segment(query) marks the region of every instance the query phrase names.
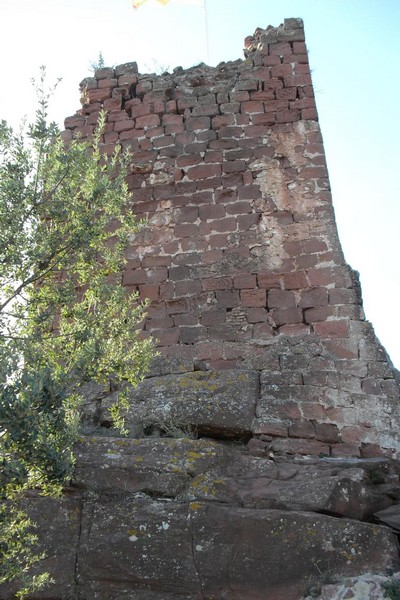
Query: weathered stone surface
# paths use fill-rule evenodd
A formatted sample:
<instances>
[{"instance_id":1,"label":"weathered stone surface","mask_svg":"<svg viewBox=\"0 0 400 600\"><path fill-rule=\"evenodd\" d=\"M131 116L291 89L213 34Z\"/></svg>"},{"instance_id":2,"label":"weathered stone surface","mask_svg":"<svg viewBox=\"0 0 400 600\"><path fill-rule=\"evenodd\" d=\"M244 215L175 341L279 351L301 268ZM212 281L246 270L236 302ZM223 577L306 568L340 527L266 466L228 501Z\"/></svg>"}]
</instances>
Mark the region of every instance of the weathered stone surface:
<instances>
[{"instance_id":1,"label":"weathered stone surface","mask_svg":"<svg viewBox=\"0 0 400 600\"><path fill-rule=\"evenodd\" d=\"M395 598L395 595L400 588L400 573L395 573L392 577L371 573L367 573L358 577L340 579L340 581L331 583L323 583L325 578L336 579L328 576L329 574L317 576L311 579L307 587L313 595L301 598L303 600L345 600L349 599L354 600L386 600L389 598Z\"/></svg>"},{"instance_id":2,"label":"weathered stone surface","mask_svg":"<svg viewBox=\"0 0 400 600\"><path fill-rule=\"evenodd\" d=\"M54 581L52 585L35 594L33 598L54 599L75 598L75 577L76 559L80 534L82 505L79 497L75 498L66 496L59 500L38 496L27 499L24 503L24 507L27 511L33 523L37 525L37 530L39 541L38 551L44 551L46 556L35 568L35 573L48 572ZM0 585L0 600L11 600L20 586L16 585Z\"/></svg>"},{"instance_id":3,"label":"weathered stone surface","mask_svg":"<svg viewBox=\"0 0 400 600\"><path fill-rule=\"evenodd\" d=\"M168 431L171 427L192 429L202 435L210 434L225 437L237 437L250 435L258 393L258 373L250 371L216 371L210 372L197 371L188 373L147 379L129 393L130 409L126 418L127 426L135 428L139 422L148 430Z\"/></svg>"}]
</instances>

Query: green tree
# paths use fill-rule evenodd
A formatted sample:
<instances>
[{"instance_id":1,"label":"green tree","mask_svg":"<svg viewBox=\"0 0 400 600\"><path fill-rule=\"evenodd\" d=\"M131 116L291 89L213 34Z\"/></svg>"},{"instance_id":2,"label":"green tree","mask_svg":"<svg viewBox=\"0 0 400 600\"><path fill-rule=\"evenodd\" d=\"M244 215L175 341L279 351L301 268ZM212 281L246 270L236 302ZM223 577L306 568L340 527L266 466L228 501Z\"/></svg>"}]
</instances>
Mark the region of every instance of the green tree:
<instances>
[{"instance_id":1,"label":"green tree","mask_svg":"<svg viewBox=\"0 0 400 600\"><path fill-rule=\"evenodd\" d=\"M44 493L55 494L70 480L74 465L73 448L79 417L80 386L90 379L105 384L114 379L125 380L135 385L143 377L153 353L152 341L140 338L140 325L145 315L146 306L121 286L121 273L124 263L124 252L131 234L144 224L135 221L125 178L131 157L117 147L112 157L101 153L101 142L106 116L101 112L95 133L89 142L77 138L65 144L56 126L47 122L49 94L45 89L45 74L43 69L37 87L39 104L34 123L16 133L4 121L0 123L0 470L0 498L7 501L2 504L0 536L0 583L17 577L23 582L21 597L33 586L43 584L42 579L29 579L29 568L40 558L35 553L35 536L30 533L30 522L19 506L19 499L27 488L38 488ZM112 410L115 424L123 427L117 406Z\"/></svg>"}]
</instances>

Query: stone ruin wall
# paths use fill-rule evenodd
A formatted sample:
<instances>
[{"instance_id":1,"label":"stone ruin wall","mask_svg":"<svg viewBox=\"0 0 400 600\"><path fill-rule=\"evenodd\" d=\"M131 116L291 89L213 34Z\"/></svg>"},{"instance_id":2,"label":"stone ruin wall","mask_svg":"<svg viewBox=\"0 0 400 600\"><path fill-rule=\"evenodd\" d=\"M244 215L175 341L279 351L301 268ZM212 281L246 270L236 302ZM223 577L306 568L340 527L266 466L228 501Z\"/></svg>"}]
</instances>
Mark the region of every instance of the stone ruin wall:
<instances>
[{"instance_id":1,"label":"stone ruin wall","mask_svg":"<svg viewBox=\"0 0 400 600\"><path fill-rule=\"evenodd\" d=\"M393 455L398 447L399 387L392 365L364 317L358 275L346 264L339 242L301 19L288 19L278 28L259 29L245 40L245 59L210 67L203 64L184 70L180 67L161 75L138 74L136 62L99 70L81 83L82 109L66 119L64 137L91 135L101 109L108 111L103 150L110 154L117 143L133 152L129 185L132 192L132 208L138 217L148 219L148 225L131 238L122 283L152 301L143 333L156 337L161 355L192 362L191 370L250 369L260 371L260 387L251 433L257 440L274 440L275 449L302 453L363 456Z\"/></svg>"}]
</instances>

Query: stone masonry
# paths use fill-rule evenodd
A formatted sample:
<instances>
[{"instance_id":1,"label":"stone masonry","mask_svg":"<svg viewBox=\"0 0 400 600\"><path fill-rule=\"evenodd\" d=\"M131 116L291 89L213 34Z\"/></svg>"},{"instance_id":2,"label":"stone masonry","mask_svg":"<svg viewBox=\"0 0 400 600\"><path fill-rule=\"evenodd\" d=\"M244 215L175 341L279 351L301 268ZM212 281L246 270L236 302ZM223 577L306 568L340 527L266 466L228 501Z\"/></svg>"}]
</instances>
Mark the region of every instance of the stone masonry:
<instances>
[{"instance_id":1,"label":"stone masonry","mask_svg":"<svg viewBox=\"0 0 400 600\"><path fill-rule=\"evenodd\" d=\"M55 583L28 596L34 600L297 600L319 589L326 580L338 580L337 586L324 586L321 598L357 597L381 597L383 577L372 576L342 581L363 574L399 570L397 534L400 530L400 463L397 459L399 420L397 373L364 317L357 274L345 263L338 240L301 19L288 19L278 28L259 29L246 40L245 60L154 75L139 75L135 62L101 70L82 82L82 109L66 120L65 138L91 135L101 108L108 110L103 150L111 153L117 143L133 151L128 182L133 195L131 209L148 223L131 238L122 282L151 302L142 334L157 337L160 353L143 383L129 390L128 438L111 429L109 407L119 391L90 384L85 388L84 427L75 447L76 466L73 480L60 499L44 498L34 489L22 500L38 529L39 544L46 556L35 572L48 571ZM18 583L0 585L0 600L15 600Z\"/></svg>"},{"instance_id":2,"label":"stone masonry","mask_svg":"<svg viewBox=\"0 0 400 600\"><path fill-rule=\"evenodd\" d=\"M213 67L202 64L184 71L180 66L171 73L139 75L136 62L101 69L81 83L82 109L65 121L65 138L91 136L101 108L108 112L103 151L111 153L117 143L132 152L131 172L127 180L132 193L132 210L148 224L131 237L122 283L152 301L143 334L155 336L162 356L190 359L195 370L251 369L259 372L261 386L252 431L253 436L272 436L280 448L302 451L304 444L315 453L327 451L334 455L394 455L398 447L399 413L399 386L391 363L364 316L358 275L345 263L338 236L301 19L288 19L277 28L259 29L245 40L245 58Z\"/></svg>"}]
</instances>

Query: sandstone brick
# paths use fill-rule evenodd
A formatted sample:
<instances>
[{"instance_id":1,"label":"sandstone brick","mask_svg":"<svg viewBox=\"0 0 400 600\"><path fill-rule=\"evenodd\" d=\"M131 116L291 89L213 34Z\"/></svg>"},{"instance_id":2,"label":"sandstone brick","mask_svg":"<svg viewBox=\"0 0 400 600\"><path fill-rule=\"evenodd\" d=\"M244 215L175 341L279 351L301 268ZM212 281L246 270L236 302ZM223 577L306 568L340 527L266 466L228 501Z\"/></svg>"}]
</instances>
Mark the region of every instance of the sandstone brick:
<instances>
[{"instance_id":1,"label":"sandstone brick","mask_svg":"<svg viewBox=\"0 0 400 600\"><path fill-rule=\"evenodd\" d=\"M359 457L360 455L360 450L359 445L353 444L341 443L331 447L331 455L334 457L346 457L344 456Z\"/></svg>"},{"instance_id":2,"label":"sandstone brick","mask_svg":"<svg viewBox=\"0 0 400 600\"><path fill-rule=\"evenodd\" d=\"M301 289L307 286L307 281L305 273L306 272L300 271L299 272L289 273L283 275L283 283L285 290L290 290Z\"/></svg>"},{"instance_id":3,"label":"sandstone brick","mask_svg":"<svg viewBox=\"0 0 400 600\"><path fill-rule=\"evenodd\" d=\"M348 337L349 333L349 329L348 322L344 320L337 320L335 321L331 321L316 323L313 326L314 332L324 338L337 337L341 338Z\"/></svg>"},{"instance_id":4,"label":"sandstone brick","mask_svg":"<svg viewBox=\"0 0 400 600\"><path fill-rule=\"evenodd\" d=\"M285 439L277 440L277 439L272 442L270 447L273 452L282 452L290 454L294 454L318 456L321 455L329 456L330 452L330 446L316 440L309 439L305 440L299 439Z\"/></svg>"},{"instance_id":5,"label":"sandstone brick","mask_svg":"<svg viewBox=\"0 0 400 600\"><path fill-rule=\"evenodd\" d=\"M315 438L315 429L313 424L309 421L297 420L299 421L293 421L290 423L288 431L289 437L300 438Z\"/></svg>"},{"instance_id":6,"label":"sandstone brick","mask_svg":"<svg viewBox=\"0 0 400 600\"><path fill-rule=\"evenodd\" d=\"M231 217L227 217L227 218L218 219L211 222L211 228L213 231L222 232L231 232L236 230L236 227L237 223L235 218Z\"/></svg>"},{"instance_id":7,"label":"sandstone brick","mask_svg":"<svg viewBox=\"0 0 400 600\"><path fill-rule=\"evenodd\" d=\"M258 322L253 325L253 339L258 340L264 340L272 337L275 335L275 331L269 323L265 322Z\"/></svg>"},{"instance_id":8,"label":"sandstone brick","mask_svg":"<svg viewBox=\"0 0 400 600\"><path fill-rule=\"evenodd\" d=\"M220 310L209 310L202 313L201 318L201 324L205 326L212 325L219 325L225 323L226 319L226 312L225 308Z\"/></svg>"},{"instance_id":9,"label":"sandstone brick","mask_svg":"<svg viewBox=\"0 0 400 600\"><path fill-rule=\"evenodd\" d=\"M282 286L281 285L281 279L280 275L271 273L272 274L262 273L258 273L257 276L257 282L259 287L264 288L268 290L275 289L280 290ZM279 301L279 296L275 297L275 301Z\"/></svg>"},{"instance_id":10,"label":"sandstone brick","mask_svg":"<svg viewBox=\"0 0 400 600\"><path fill-rule=\"evenodd\" d=\"M268 304L269 308L288 308L296 306L296 298L294 292L285 290L275 289L271 289L268 293ZM259 287L264 287L262 284L259 279Z\"/></svg>"},{"instance_id":11,"label":"sandstone brick","mask_svg":"<svg viewBox=\"0 0 400 600\"><path fill-rule=\"evenodd\" d=\"M188 168L187 175L191 180L195 180L202 179L217 176L221 174L221 166L217 164L203 164Z\"/></svg>"},{"instance_id":12,"label":"sandstone brick","mask_svg":"<svg viewBox=\"0 0 400 600\"><path fill-rule=\"evenodd\" d=\"M217 290L216 293L217 305L219 309L224 308L232 308L240 305L240 299L239 292L235 290Z\"/></svg>"},{"instance_id":13,"label":"sandstone brick","mask_svg":"<svg viewBox=\"0 0 400 600\"><path fill-rule=\"evenodd\" d=\"M148 299L151 301L157 301L159 297L159 286L154 284L140 284L139 287L140 299Z\"/></svg>"},{"instance_id":14,"label":"sandstone brick","mask_svg":"<svg viewBox=\"0 0 400 600\"><path fill-rule=\"evenodd\" d=\"M316 438L321 441L329 443L336 443L340 441L338 428L337 425L328 423L315 423L315 430Z\"/></svg>"},{"instance_id":15,"label":"sandstone brick","mask_svg":"<svg viewBox=\"0 0 400 600\"><path fill-rule=\"evenodd\" d=\"M279 326L295 323L302 323L303 317L301 309L295 308L283 308L281 309L277 308L273 308L270 313L272 319L274 322L276 327L281 327Z\"/></svg>"},{"instance_id":16,"label":"sandstone brick","mask_svg":"<svg viewBox=\"0 0 400 600\"><path fill-rule=\"evenodd\" d=\"M306 308L326 306L328 305L328 290L325 288L319 287L321 288L314 288L309 290L305 290L301 292L301 299L299 305L302 308Z\"/></svg>"},{"instance_id":17,"label":"sandstone brick","mask_svg":"<svg viewBox=\"0 0 400 600\"><path fill-rule=\"evenodd\" d=\"M241 306L246 307L265 307L266 303L266 291L263 289L241 289L240 294Z\"/></svg>"},{"instance_id":18,"label":"sandstone brick","mask_svg":"<svg viewBox=\"0 0 400 600\"><path fill-rule=\"evenodd\" d=\"M206 278L202 280L203 289L206 291L225 290L232 288L232 277L226 276L221 276L223 277L218 277Z\"/></svg>"},{"instance_id":19,"label":"sandstone brick","mask_svg":"<svg viewBox=\"0 0 400 600\"><path fill-rule=\"evenodd\" d=\"M245 273L234 276L234 288L239 289L248 289L256 287L257 281L256 275L248 273ZM264 304L265 306L265 301Z\"/></svg>"}]
</instances>

